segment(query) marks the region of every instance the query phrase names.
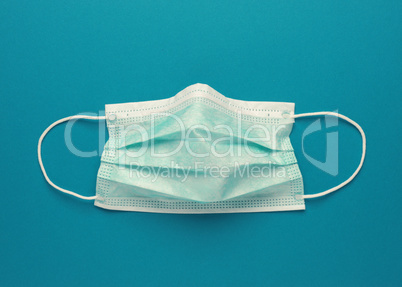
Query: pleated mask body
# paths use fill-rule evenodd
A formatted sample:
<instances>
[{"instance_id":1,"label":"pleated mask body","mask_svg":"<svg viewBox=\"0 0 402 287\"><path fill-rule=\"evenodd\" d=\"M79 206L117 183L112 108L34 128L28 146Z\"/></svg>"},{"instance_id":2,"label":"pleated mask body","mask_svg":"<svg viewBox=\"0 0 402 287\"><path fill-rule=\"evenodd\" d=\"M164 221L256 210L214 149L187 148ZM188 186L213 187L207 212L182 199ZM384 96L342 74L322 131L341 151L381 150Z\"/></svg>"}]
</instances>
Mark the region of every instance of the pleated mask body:
<instances>
[{"instance_id":1,"label":"pleated mask body","mask_svg":"<svg viewBox=\"0 0 402 287\"><path fill-rule=\"evenodd\" d=\"M98 173L95 205L106 209L172 213L217 213L298 210L305 209L302 178L289 137L295 119L283 115L294 115L294 104L275 102L252 102L228 99L207 85L197 84L187 88L171 98L155 101L122 104L106 105L105 113L109 135L101 160L101 165Z\"/></svg>"}]
</instances>

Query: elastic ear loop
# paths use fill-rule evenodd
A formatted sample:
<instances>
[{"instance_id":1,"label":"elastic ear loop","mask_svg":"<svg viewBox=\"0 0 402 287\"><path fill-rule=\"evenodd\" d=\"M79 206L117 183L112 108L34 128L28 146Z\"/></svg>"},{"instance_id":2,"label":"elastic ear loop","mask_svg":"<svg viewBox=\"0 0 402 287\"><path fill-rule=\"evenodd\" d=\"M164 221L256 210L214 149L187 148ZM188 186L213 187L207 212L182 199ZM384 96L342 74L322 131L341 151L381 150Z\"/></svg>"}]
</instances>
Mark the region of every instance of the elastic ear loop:
<instances>
[{"instance_id":1,"label":"elastic ear loop","mask_svg":"<svg viewBox=\"0 0 402 287\"><path fill-rule=\"evenodd\" d=\"M284 117L297 118L315 116L329 115L338 117L348 122L358 129L362 137L362 153L361 160L359 165L353 174L346 180L337 186L322 192L316 194L304 195L303 194L303 198L315 198L323 196L333 192L343 187L353 180L358 173L361 169L365 158L366 150L366 137L364 132L360 125L351 119L341 114L332 112L316 112L312 113L306 113L294 115L289 115L285 114ZM43 174L47 182L52 186L62 192L86 200L95 200L98 196L84 196L62 188L53 183L49 178L43 165L41 153L41 147L43 139L52 128L59 124L70 120L77 119L100 120L106 119L106 116L93 116L77 115L64 118L57 121L50 125L42 134L39 139L38 146L38 160Z\"/></svg>"},{"instance_id":2,"label":"elastic ear loop","mask_svg":"<svg viewBox=\"0 0 402 287\"><path fill-rule=\"evenodd\" d=\"M332 188L322 192L314 194L303 195L303 198L315 198L323 196L333 192L343 187L353 180L358 173L361 169L365 158L366 152L366 137L364 132L360 125L351 119L341 114L332 112L314 112L312 113L307 113L292 115L285 114L284 117L291 118L297 118L315 116L329 115L338 117L348 122L358 129L361 135L362 139L362 153L360 163L354 173L346 180L340 184Z\"/></svg>"},{"instance_id":3,"label":"elastic ear loop","mask_svg":"<svg viewBox=\"0 0 402 287\"><path fill-rule=\"evenodd\" d=\"M79 115L75 115L77 116L72 116L60 119L49 126L42 134L39 139L38 146L38 160L43 174L47 182L52 186L60 191L64 193L66 193L85 200L94 200L98 197L96 196L84 196L62 188L53 183L49 178L43 165L41 152L41 148L42 142L45 137L50 130L57 125L61 123L75 119L101 120L106 119L106 117L104 116L93 116Z\"/></svg>"}]
</instances>

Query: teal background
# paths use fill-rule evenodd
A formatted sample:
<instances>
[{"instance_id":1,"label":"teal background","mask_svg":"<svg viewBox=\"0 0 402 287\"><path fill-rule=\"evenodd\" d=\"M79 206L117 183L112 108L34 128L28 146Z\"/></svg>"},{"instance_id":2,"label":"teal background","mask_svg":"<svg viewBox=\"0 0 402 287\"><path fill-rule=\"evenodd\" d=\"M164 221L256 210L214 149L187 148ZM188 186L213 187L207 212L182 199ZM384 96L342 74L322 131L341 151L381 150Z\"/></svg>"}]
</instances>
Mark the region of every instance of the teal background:
<instances>
[{"instance_id":1,"label":"teal background","mask_svg":"<svg viewBox=\"0 0 402 287\"><path fill-rule=\"evenodd\" d=\"M85 1L0 1L0 81L1 133L0 286L351 286L401 286L401 198L400 99L402 92L402 1ZM46 183L40 171L36 155L37 141L43 130L56 119L83 112L97 113L104 110L104 104L161 99L172 96L187 86L197 82L206 83L228 97L245 100L296 102L296 113L336 109L360 123L366 132L368 145L366 162L361 172L351 184L334 194L306 202L307 211L296 212L208 215L173 215L107 211L58 192ZM343 181L354 171L360 158L361 144L358 132L343 122L339 125L310 135L304 141L306 152L318 159L325 160L326 133L339 131L339 175L331 176L313 166L302 153L302 132L314 119L301 119L296 122L291 137L304 179L306 193L320 192ZM93 195L100 157L80 158L70 153L64 143L64 126L59 126L50 132L43 145L44 162L50 178L63 187L87 195ZM82 121L73 126L73 143L82 150L98 150L98 123Z\"/></svg>"}]
</instances>

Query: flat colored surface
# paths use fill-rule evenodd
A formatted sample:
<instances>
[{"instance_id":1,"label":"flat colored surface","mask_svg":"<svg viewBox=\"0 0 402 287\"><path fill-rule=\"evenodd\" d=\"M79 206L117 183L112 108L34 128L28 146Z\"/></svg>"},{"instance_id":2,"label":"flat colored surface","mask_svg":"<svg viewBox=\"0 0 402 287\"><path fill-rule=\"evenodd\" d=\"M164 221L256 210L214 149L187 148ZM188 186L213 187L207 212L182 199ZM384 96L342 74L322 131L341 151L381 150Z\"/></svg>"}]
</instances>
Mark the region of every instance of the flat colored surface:
<instances>
[{"instance_id":1,"label":"flat colored surface","mask_svg":"<svg viewBox=\"0 0 402 287\"><path fill-rule=\"evenodd\" d=\"M352 1L330 4L315 1L132 1L0 1L0 92L2 155L1 161L0 258L0 286L346 286L400 286L402 278L401 217L401 140L400 99L402 92L402 1ZM245 100L296 102L296 113L337 110L360 123L367 134L368 146L366 162L360 174L350 185L331 195L306 202L306 211L244 214L204 215L178 215L107 211L58 192L46 183L37 164L36 149L39 136L48 125L59 118L84 112L97 113L105 108L103 104L161 99L172 96L187 86L198 82L205 83L228 97ZM326 136L330 131L339 133L339 173L335 177L319 169L308 160L302 150L302 133L315 119L301 119L296 122L291 137L304 179L306 193L320 192L345 180L354 170L360 158L361 144L358 132L342 121L335 127L325 128L303 139L305 153L325 161ZM43 157L50 178L63 187L87 195L94 195L99 156L81 159L70 153L64 142L64 126L58 126L45 138ZM101 152L97 122L80 121L73 126L72 141L80 150Z\"/></svg>"}]
</instances>

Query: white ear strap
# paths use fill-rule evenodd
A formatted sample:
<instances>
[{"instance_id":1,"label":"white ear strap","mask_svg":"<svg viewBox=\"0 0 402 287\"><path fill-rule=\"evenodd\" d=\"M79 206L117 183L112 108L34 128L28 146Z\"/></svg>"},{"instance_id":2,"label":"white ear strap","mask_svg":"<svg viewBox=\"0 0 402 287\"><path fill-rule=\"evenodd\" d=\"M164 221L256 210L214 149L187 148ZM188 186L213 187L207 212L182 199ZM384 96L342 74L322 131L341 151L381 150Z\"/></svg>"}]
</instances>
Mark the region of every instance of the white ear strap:
<instances>
[{"instance_id":1,"label":"white ear strap","mask_svg":"<svg viewBox=\"0 0 402 287\"><path fill-rule=\"evenodd\" d=\"M333 192L341 188L346 185L354 179L361 169L365 158L366 150L366 137L364 132L362 128L356 122L345 116L341 114L332 112L315 112L313 113L308 113L293 115L286 115L284 116L295 118L315 116L329 115L338 117L350 123L357 128L360 133L362 137L362 153L361 160L359 165L353 174L346 180L337 186L322 192L316 194L304 195L303 198L313 198L320 197ZM75 119L79 119L100 120L106 119L106 116L92 116L78 115L64 118L57 121L50 125L42 134L39 139L38 146L38 160L43 174L46 180L50 185L59 190L63 192L85 200L94 200L98 196L83 196L68 190L62 188L53 183L49 178L43 165L41 153L41 147L43 139L52 128L57 125L64 122Z\"/></svg>"},{"instance_id":2,"label":"white ear strap","mask_svg":"<svg viewBox=\"0 0 402 287\"><path fill-rule=\"evenodd\" d=\"M362 139L362 153L360 163L354 173L346 180L337 186L322 192L316 194L312 194L304 195L303 198L315 198L323 196L333 192L341 188L346 185L354 179L361 169L365 158L366 150L366 137L364 132L360 125L354 121L347 117L341 114L332 112L315 112L313 113L308 113L293 115L287 115L287 117L295 118L315 116L329 115L338 117L348 122L358 129L361 135Z\"/></svg>"},{"instance_id":3,"label":"white ear strap","mask_svg":"<svg viewBox=\"0 0 402 287\"><path fill-rule=\"evenodd\" d=\"M59 124L70 120L77 119L99 120L106 119L106 117L104 116L93 116L79 115L75 115L77 116L72 116L61 119L55 122L48 127L42 134L39 139L38 146L38 160L43 174L46 180L50 185L64 193L66 193L85 200L92 200L96 199L97 196L83 196L68 190L62 188L53 183L49 178L43 165L41 153L41 148L42 142L47 133L54 127Z\"/></svg>"}]
</instances>

